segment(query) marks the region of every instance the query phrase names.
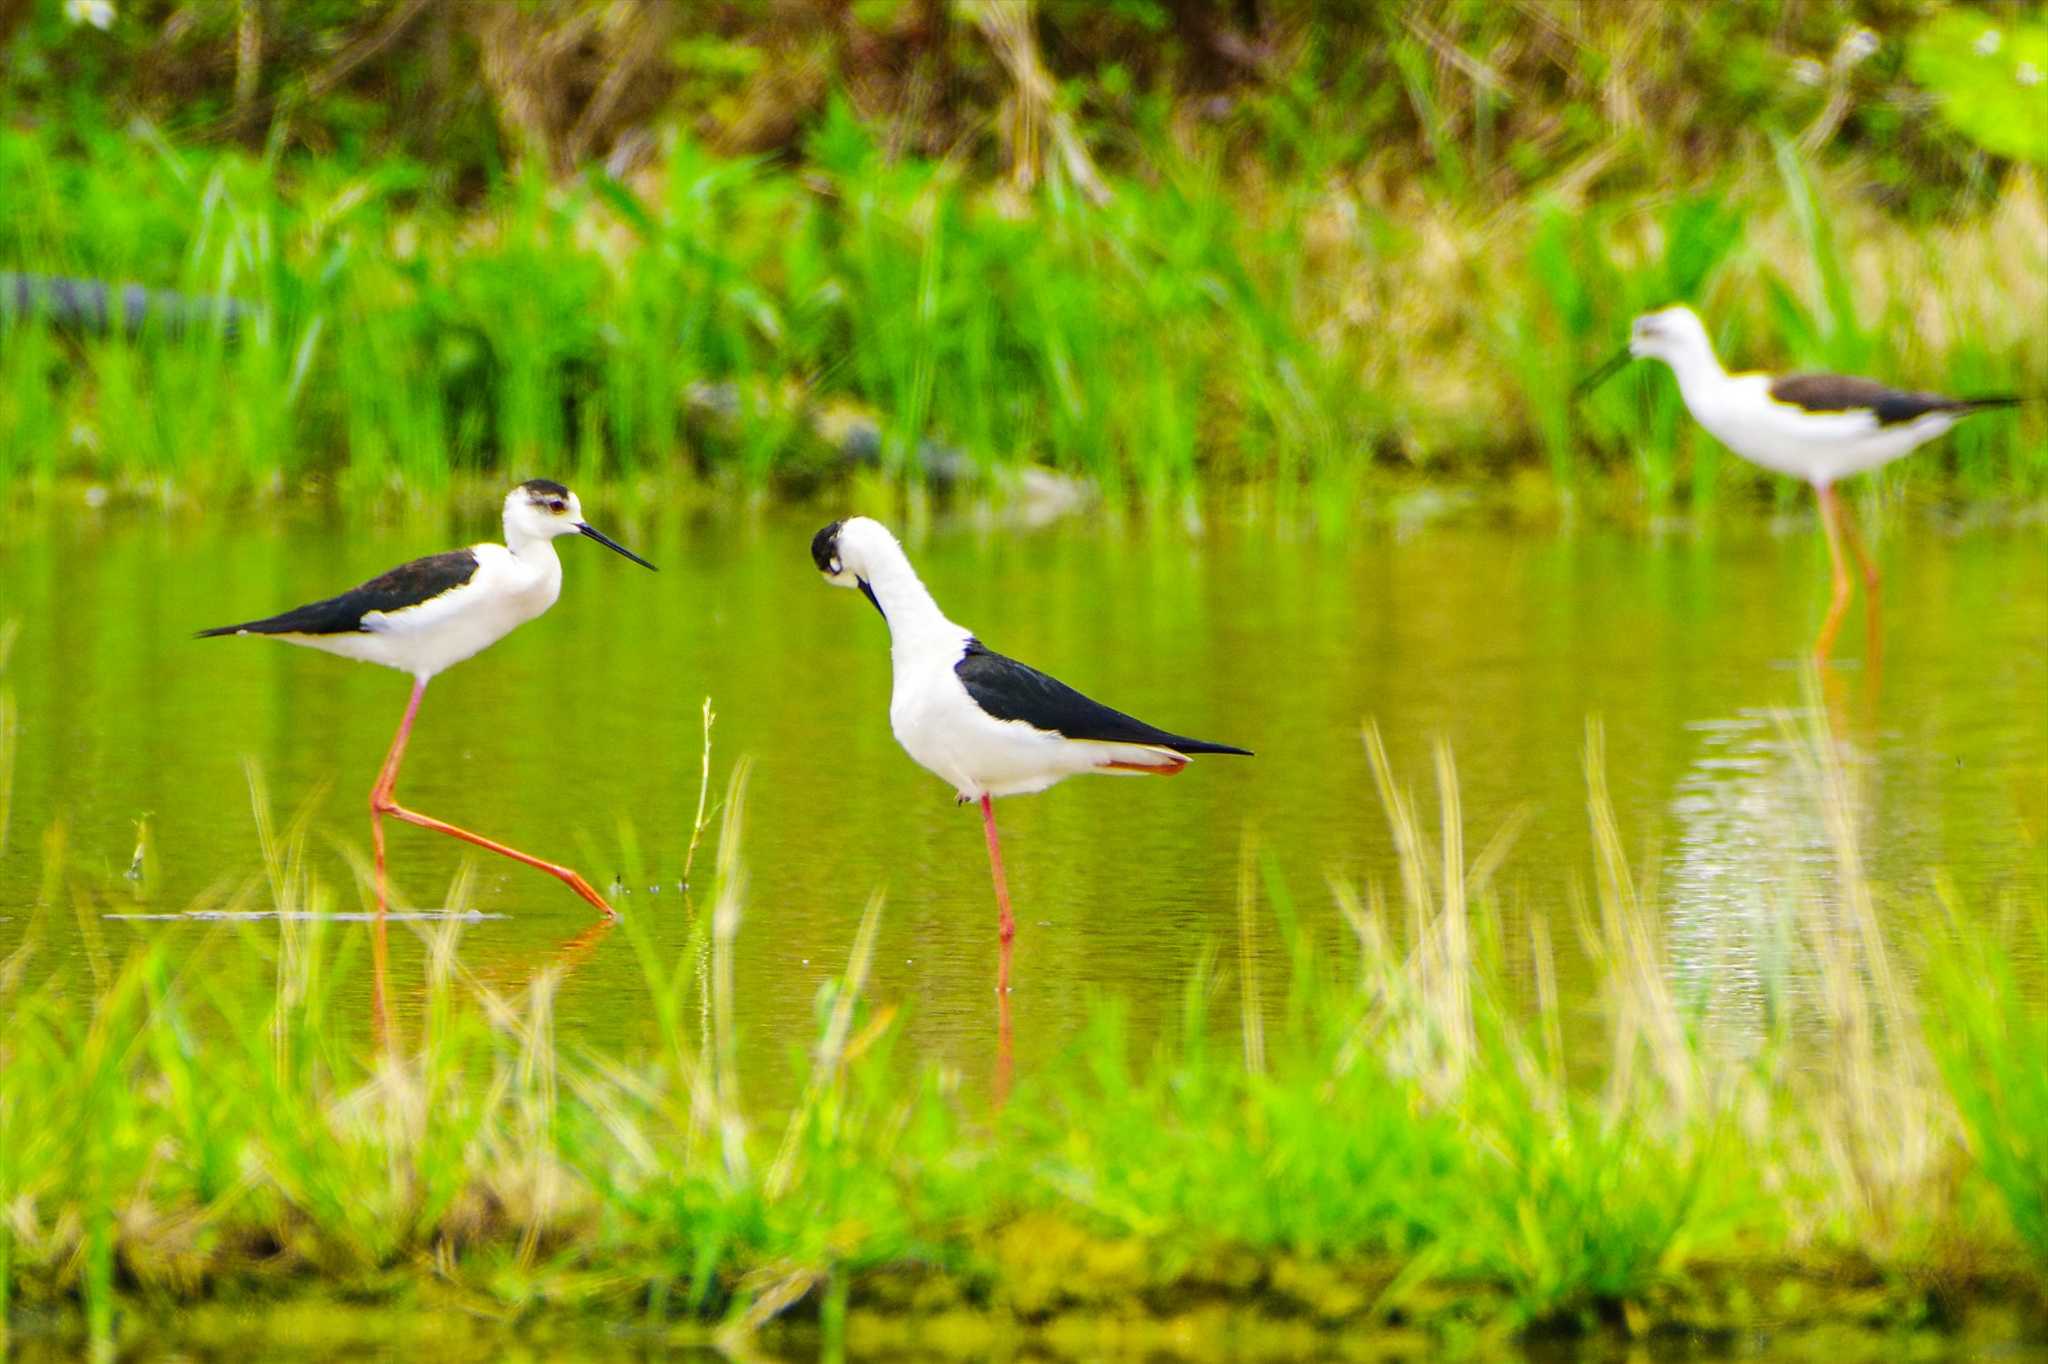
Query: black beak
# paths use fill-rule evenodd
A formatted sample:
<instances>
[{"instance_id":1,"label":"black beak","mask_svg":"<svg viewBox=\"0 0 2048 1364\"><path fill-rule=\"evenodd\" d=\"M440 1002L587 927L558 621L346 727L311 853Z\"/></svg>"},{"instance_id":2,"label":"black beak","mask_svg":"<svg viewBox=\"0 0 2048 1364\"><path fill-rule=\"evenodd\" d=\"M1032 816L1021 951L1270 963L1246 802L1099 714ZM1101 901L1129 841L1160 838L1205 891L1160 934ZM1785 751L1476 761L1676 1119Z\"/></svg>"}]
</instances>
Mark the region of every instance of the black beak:
<instances>
[{"instance_id":1,"label":"black beak","mask_svg":"<svg viewBox=\"0 0 2048 1364\"><path fill-rule=\"evenodd\" d=\"M1634 358L1629 347L1625 345L1619 352L1612 356L1573 388L1572 395L1574 400L1583 398L1604 383Z\"/></svg>"},{"instance_id":2,"label":"black beak","mask_svg":"<svg viewBox=\"0 0 2048 1364\"><path fill-rule=\"evenodd\" d=\"M868 581L864 578L857 578L857 586L886 621L887 617Z\"/></svg>"},{"instance_id":3,"label":"black beak","mask_svg":"<svg viewBox=\"0 0 2048 1364\"><path fill-rule=\"evenodd\" d=\"M578 523L577 528L580 534L591 539L651 571L657 571L656 566L615 542L586 523Z\"/></svg>"}]
</instances>

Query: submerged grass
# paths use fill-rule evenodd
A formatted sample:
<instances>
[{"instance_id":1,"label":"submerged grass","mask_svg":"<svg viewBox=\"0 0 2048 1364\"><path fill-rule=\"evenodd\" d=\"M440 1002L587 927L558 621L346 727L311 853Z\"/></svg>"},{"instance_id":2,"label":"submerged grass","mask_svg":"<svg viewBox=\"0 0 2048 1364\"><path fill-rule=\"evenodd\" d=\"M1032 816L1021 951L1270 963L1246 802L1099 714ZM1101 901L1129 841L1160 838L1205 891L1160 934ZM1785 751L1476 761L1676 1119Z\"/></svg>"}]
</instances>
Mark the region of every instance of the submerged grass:
<instances>
[{"instance_id":1,"label":"submerged grass","mask_svg":"<svg viewBox=\"0 0 2048 1364\"><path fill-rule=\"evenodd\" d=\"M1914 973L1892 961L1859 872L1841 772L1824 733L1802 734L1811 799L1835 836L1836 872L1787 904L1822 984L1812 1015L1748 1050L1723 1046L1677 996L1651 899L1638 889L1608 797L1598 728L1585 751L1596 860L1584 899L1566 915L1591 954L1600 988L1586 1010L1558 998L1550 914L1503 915L1495 888L1514 830L1469 849L1453 759L1438 748L1433 821L1367 731L1400 874L1398 886L1333 884L1330 912L1300 904L1280 867L1248 841L1240 897L1243 916L1275 915L1288 951L1278 967L1245 950L1232 983L1212 957L1189 984L1178 1029L1137 1039L1112 998L1066 1058L1031 1076L992 1114L969 1103L958 1076L895 1062L896 1010L867 991L881 899L864 911L845 972L821 999L819 1030L789 1112L750 1106L736 1062L731 951L747 913L744 763L723 800L713 889L685 947L670 957L636 915L621 930L642 968L650 1042L616 1055L558 1041L553 971L509 992L468 974L455 921L428 929L426 1000L414 1035L362 1034L340 1012L366 962L381 971L383 926L280 916L275 940L247 933L178 957L160 940L105 968L87 1012L29 971L37 934L0 967L0 1319L77 1309L80 1330L104 1343L123 1335L126 1308L337 1290L389 1305L455 1303L517 1318L548 1312L702 1325L733 1344L796 1308L833 1337L884 1314L970 1313L1029 1325L1109 1309L1172 1315L1197 1302L1236 1303L1333 1331L1401 1323L1466 1346L1534 1328L1760 1331L1838 1320L1906 1329L1997 1296L2048 1330L2040 1133L2048 1129L2048 1030L2015 979L2026 946L1938 918ZM252 781L265 876L232 898L298 913L334 904L304 857L311 805L279 827ZM275 954L276 991L254 1000L218 989L209 961L251 949ZM65 875L57 842L47 903L98 914L91 884ZM1590 1062L1562 1041L1591 1027L1606 1044ZM1234 993L1239 1029L1211 1017ZM2048 937L2038 905L2015 922Z\"/></svg>"},{"instance_id":2,"label":"submerged grass","mask_svg":"<svg viewBox=\"0 0 2048 1364\"><path fill-rule=\"evenodd\" d=\"M1646 372L1575 407L1571 384L1621 340L1632 312L1683 298L1699 304L1734 362L1751 365L1842 366L1954 391L2048 391L2048 195L2025 170L1967 218L1902 221L1860 200L1854 170L1818 171L1781 139L1777 159L1654 199L1586 199L1567 185L1500 205L1438 185L1252 175L1164 142L1102 201L1055 177L1035 197L975 180L960 164L892 154L838 105L811 133L801 169L713 154L682 136L629 185L594 169L566 182L517 173L458 211L401 162L364 169L176 145L150 131L73 131L82 151L38 130L0 126L0 171L12 210L0 225L0 263L125 280L254 305L231 340L218 325L118 339L73 337L0 314L0 475L32 489L79 477L173 497L334 484L358 496L395 486L433 492L461 472L557 470L583 478L811 479L855 456L904 475L950 451L971 472L1046 466L1167 506L1203 485L1270 483L1330 514L1353 502L1368 472L1468 478L1539 466L1555 494L1612 482L1655 511L1765 482L1684 423L1668 377ZM1914 466L1940 465L1972 494L2034 496L2048 488L2048 409L1984 417Z\"/></svg>"}]
</instances>

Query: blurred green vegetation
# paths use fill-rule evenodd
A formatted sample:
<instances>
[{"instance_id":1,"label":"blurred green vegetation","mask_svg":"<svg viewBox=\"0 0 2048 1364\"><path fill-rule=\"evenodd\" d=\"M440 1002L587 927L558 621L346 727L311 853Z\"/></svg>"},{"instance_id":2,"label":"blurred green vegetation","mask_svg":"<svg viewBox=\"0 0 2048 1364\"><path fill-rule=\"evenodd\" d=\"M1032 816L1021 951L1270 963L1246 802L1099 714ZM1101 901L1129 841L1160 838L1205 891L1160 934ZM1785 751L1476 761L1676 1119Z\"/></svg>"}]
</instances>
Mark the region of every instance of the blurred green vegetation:
<instances>
[{"instance_id":1,"label":"blurred green vegetation","mask_svg":"<svg viewBox=\"0 0 2048 1364\"><path fill-rule=\"evenodd\" d=\"M1636 0L1584 6L1433 0L1042 3L894 0L647 6L576 0L504 5L18 0L0 6L0 268L136 281L256 304L240 335L82 339L0 316L0 472L42 487L72 476L186 492L295 488L310 480L431 488L466 470L545 467L592 476L702 473L750 485L817 472L863 427L888 469L909 472L945 446L987 469L1043 463L1152 500L1257 479L1339 509L1373 479L1548 470L1522 487L1547 496L1598 483L1654 510L1769 484L1695 434L1661 375L1614 386L1582 413L1570 383L1619 341L1631 312L1682 297L1701 305L1733 362L1856 368L1927 388L2048 392L2048 203L2040 178L2048 99L2033 57L2048 28L2019 2L1966 9L1929 0L1812 0L1695 7ZM2048 415L2038 408L1976 421L1913 465L1945 467L1969 494L2033 496L2048 485Z\"/></svg>"},{"instance_id":2,"label":"blurred green vegetation","mask_svg":"<svg viewBox=\"0 0 2048 1364\"><path fill-rule=\"evenodd\" d=\"M340 923L341 896L307 861L313 807L278 822L251 771L264 874L193 904L193 913L257 916L186 954L158 935L115 962L103 943L47 969L43 919L0 965L0 1323L65 1321L102 1349L152 1329L130 1307L223 1302L260 1310L308 1292L367 1308L656 1331L716 1321L730 1354L785 1311L843 1330L848 1309L913 1321L966 1319L1020 1332L1111 1312L1123 1330L1167 1318L1185 1336L1191 1306L1299 1323L1305 1352L1397 1327L1424 1349L1498 1347L1524 1333L1749 1341L1768 1352L1802 1329L1827 1333L1813 1359L1937 1357L1987 1308L1970 1348L2007 1352L2038 1333L2048 1282L2039 1137L2048 1036L2018 979L2047 924L2037 904L2014 906L2015 943L1958 912L1927 914L1915 971L1892 959L1843 807L1833 806L1834 876L1770 906L1812 984L1773 999L1769 1034L1737 1046L1675 988L1656 909L1626 859L1594 727L1583 767L1597 857L1587 892L1510 932L1493 881L1503 843L1469 844L1450 750L1436 752L1434 797L1413 793L1372 728L1367 737L1401 871L1394 886L1344 882L1299 900L1276 860L1247 842L1239 891L1242 931L1272 915L1288 946L1278 965L1247 949L1196 974L1172 1035L1137 1036L1112 996L1076 1048L1011 1087L997 1022L992 1108L973 1102L958 1073L895 1064L900 1015L869 984L883 899L869 899L842 975L820 985L810 1046L792 1053L802 1096L784 1112L746 1103L734 1059L732 952L744 918L744 762L727 789L710 902L695 906L686 950L663 950L640 914L618 925L643 977L626 1000L647 1021L646 1040L613 1056L556 1032L567 956L518 987L495 985L463 966L460 920ZM386 1017L388 933L425 936L420 1018L402 1031ZM66 860L61 829L47 838L45 916L127 901ZM1571 919L1599 967L1588 997L1560 997L1551 944ZM1847 785L1819 725L1796 742L1824 809ZM225 989L210 963L232 951L273 957L274 991ZM1597 1030L1590 1056L1566 1056L1566 1017ZM95 981L84 1009L55 976L89 968ZM374 1019L367 1044L351 1016L368 974ZM472 886L465 870L443 901L460 913Z\"/></svg>"}]
</instances>

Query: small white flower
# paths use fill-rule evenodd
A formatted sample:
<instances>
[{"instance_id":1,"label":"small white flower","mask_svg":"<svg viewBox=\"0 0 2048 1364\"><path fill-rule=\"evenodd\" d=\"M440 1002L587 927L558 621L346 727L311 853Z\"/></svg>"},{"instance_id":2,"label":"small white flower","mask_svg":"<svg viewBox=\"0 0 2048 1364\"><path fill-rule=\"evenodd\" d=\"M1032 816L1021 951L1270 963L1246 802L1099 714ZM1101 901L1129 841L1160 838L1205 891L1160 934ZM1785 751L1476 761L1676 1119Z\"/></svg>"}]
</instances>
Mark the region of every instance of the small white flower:
<instances>
[{"instance_id":1,"label":"small white flower","mask_svg":"<svg viewBox=\"0 0 2048 1364\"><path fill-rule=\"evenodd\" d=\"M1800 58L1793 61L1790 68L1791 77L1798 84L1817 87L1824 82L1826 74L1825 69L1820 62L1811 58Z\"/></svg>"},{"instance_id":2,"label":"small white flower","mask_svg":"<svg viewBox=\"0 0 2048 1364\"><path fill-rule=\"evenodd\" d=\"M2042 78L2042 72L2032 62L2020 62L2015 69L2015 76L2019 84L2030 87L2041 84Z\"/></svg>"},{"instance_id":3,"label":"small white flower","mask_svg":"<svg viewBox=\"0 0 2048 1364\"><path fill-rule=\"evenodd\" d=\"M1986 29L1973 45L1976 53L1981 56L1987 57L1997 54L2002 44L2002 35L1998 29Z\"/></svg>"},{"instance_id":4,"label":"small white flower","mask_svg":"<svg viewBox=\"0 0 2048 1364\"><path fill-rule=\"evenodd\" d=\"M1842 41L1838 53L1840 60L1846 65L1854 65L1874 54L1880 46L1878 35L1868 27L1857 27L1849 32Z\"/></svg>"},{"instance_id":5,"label":"small white flower","mask_svg":"<svg viewBox=\"0 0 2048 1364\"><path fill-rule=\"evenodd\" d=\"M63 10L64 17L73 25L87 24L102 31L109 30L116 15L111 0L65 0Z\"/></svg>"}]
</instances>

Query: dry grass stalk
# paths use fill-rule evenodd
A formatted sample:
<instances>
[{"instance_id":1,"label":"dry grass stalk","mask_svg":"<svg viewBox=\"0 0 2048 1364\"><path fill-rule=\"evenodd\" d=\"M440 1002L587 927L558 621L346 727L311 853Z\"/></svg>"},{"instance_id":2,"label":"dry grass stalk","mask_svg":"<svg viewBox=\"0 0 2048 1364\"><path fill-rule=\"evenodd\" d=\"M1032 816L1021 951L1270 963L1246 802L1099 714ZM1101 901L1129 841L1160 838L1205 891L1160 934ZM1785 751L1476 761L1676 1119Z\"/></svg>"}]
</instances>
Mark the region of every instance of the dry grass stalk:
<instances>
[{"instance_id":1,"label":"dry grass stalk","mask_svg":"<svg viewBox=\"0 0 2048 1364\"><path fill-rule=\"evenodd\" d=\"M627 0L592 5L566 0L544 0L537 4L491 4L469 8L483 60L482 73L513 143L544 160L554 174L564 175L616 143L630 129L659 111L676 77L667 59L667 46L680 15L673 5L631 3Z\"/></svg>"},{"instance_id":2,"label":"dry grass stalk","mask_svg":"<svg viewBox=\"0 0 2048 1364\"><path fill-rule=\"evenodd\" d=\"M1600 919L1597 933L1589 935L1588 950L1604 966L1618 1016L1610 1091L1617 1110L1625 1104L1637 1052L1644 1049L1677 1109L1690 1112L1701 1097L1695 1051L1666 974L1666 957L1657 923L1638 893L1626 856L1605 774L1604 730L1597 721L1588 720L1585 756L1585 773L1594 845Z\"/></svg>"},{"instance_id":3,"label":"dry grass stalk","mask_svg":"<svg viewBox=\"0 0 2048 1364\"><path fill-rule=\"evenodd\" d=\"M1913 1000L1892 963L1871 885L1863 869L1857 825L1862 805L1853 775L1818 703L1818 677L1808 670L1808 723L1780 714L1779 727L1804 790L1817 805L1831 854L1833 881L1824 888L1807 883L1794 899L1815 969L1825 1030L1814 1103L1822 1147L1836 1170L1837 1186L1849 1192L1880 1231L1900 1224L1931 1178L1935 1179L1950 1122Z\"/></svg>"},{"instance_id":4,"label":"dry grass stalk","mask_svg":"<svg viewBox=\"0 0 2048 1364\"><path fill-rule=\"evenodd\" d=\"M735 764L728 789L717 859L718 893L712 912L710 994L714 1089L717 1100L716 1116L728 1176L740 1181L748 1177L747 1128L741 1097L737 1058L737 1026L735 1016L734 946L740 927L748 881L739 856L745 798L752 762L744 756Z\"/></svg>"},{"instance_id":5,"label":"dry grass stalk","mask_svg":"<svg viewBox=\"0 0 2048 1364\"><path fill-rule=\"evenodd\" d=\"M687 847L682 879L686 887L694 864L694 859L707 823L707 809L708 789L711 777L712 731L716 716L711 697L706 696L702 704L702 720L703 742L700 761L700 786L690 838Z\"/></svg>"},{"instance_id":6,"label":"dry grass stalk","mask_svg":"<svg viewBox=\"0 0 2048 1364\"><path fill-rule=\"evenodd\" d=\"M1472 982L1475 962L1471 915L1485 903L1473 900L1474 890L1484 890L1510 829L1489 842L1479 864L1466 865L1460 796L1454 762L1447 742L1439 740L1433 752L1439 795L1440 846L1432 848L1410 795L1398 785L1378 725L1367 725L1363 738L1396 851L1408 927L1406 964L1389 963L1377 986L1391 1002L1406 1001L1413 1008L1397 1008L1395 1016L1408 1018L1413 1031L1402 1044L1409 1065L1440 1093L1455 1089L1478 1050ZM1369 937L1354 923L1363 946ZM1382 935L1370 934L1374 946Z\"/></svg>"},{"instance_id":7,"label":"dry grass stalk","mask_svg":"<svg viewBox=\"0 0 2048 1364\"><path fill-rule=\"evenodd\" d=\"M1036 34L1037 10L1035 0L970 0L969 12L1011 80L1011 92L1001 117L1013 186L1027 192L1043 178L1044 144L1050 143L1068 180L1093 203L1106 203L1111 196L1069 114L1058 106L1056 84L1041 60Z\"/></svg>"}]
</instances>

